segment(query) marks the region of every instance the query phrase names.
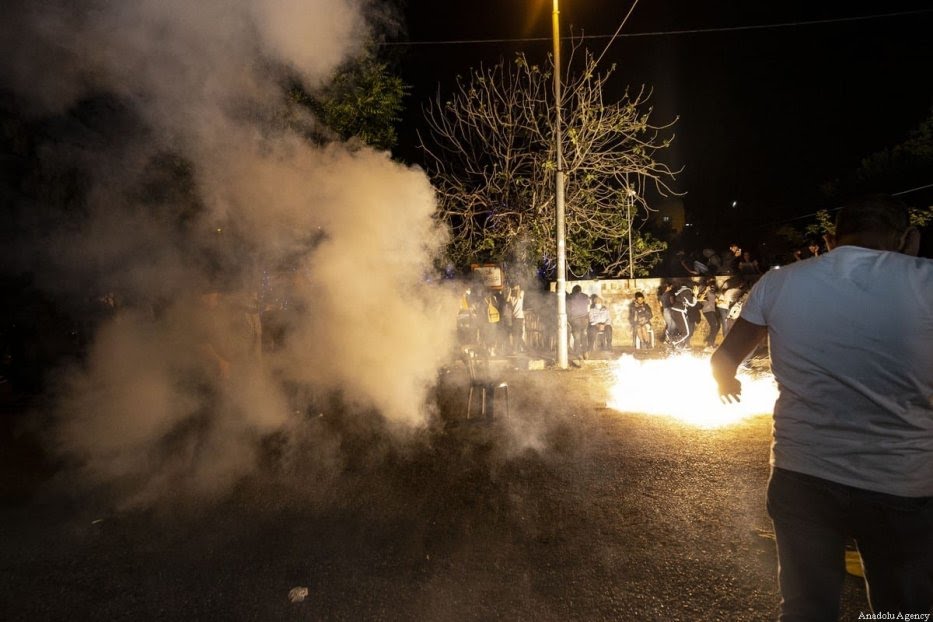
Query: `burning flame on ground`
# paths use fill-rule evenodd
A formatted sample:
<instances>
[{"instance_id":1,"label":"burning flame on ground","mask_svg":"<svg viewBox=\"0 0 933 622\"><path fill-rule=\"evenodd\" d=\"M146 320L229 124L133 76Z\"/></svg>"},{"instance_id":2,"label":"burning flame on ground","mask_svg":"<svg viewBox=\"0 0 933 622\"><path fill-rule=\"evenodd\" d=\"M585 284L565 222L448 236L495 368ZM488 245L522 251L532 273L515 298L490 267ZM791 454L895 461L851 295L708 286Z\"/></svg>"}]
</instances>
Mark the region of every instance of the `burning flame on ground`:
<instances>
[{"instance_id":1,"label":"burning flame on ground","mask_svg":"<svg viewBox=\"0 0 933 622\"><path fill-rule=\"evenodd\" d=\"M776 384L771 373L752 373L740 371L738 378L742 384L741 403L724 404L720 401L716 384L712 377L708 357L684 354L663 359L640 360L626 354L613 365L614 382L611 388L607 406L618 411L668 416L697 427L709 429L727 426L752 416L772 413L777 394Z\"/></svg>"}]
</instances>

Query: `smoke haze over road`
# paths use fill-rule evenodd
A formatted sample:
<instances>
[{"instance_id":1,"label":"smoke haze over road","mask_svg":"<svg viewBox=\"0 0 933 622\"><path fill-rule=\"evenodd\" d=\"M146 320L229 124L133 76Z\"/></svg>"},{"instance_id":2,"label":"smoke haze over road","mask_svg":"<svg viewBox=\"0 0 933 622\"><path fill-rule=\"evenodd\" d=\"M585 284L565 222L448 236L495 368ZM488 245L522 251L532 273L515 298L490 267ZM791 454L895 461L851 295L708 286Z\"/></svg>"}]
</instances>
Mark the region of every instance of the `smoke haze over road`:
<instances>
[{"instance_id":1,"label":"smoke haze over road","mask_svg":"<svg viewBox=\"0 0 933 622\"><path fill-rule=\"evenodd\" d=\"M15 197L16 244L7 251L12 269L33 272L39 285L64 300L90 299L113 292L121 302L93 335L87 360L62 373L54 436L59 451L75 460L94 482L116 485L132 504L149 504L165 493L220 494L256 466L262 437L288 431L314 400L337 394L350 411L379 412L392 430L421 426L429 417L428 392L451 345L455 300L450 293L423 282L447 236L433 221L434 193L425 175L365 146L306 138L328 132L304 109L289 101L282 84L294 79L310 90L326 82L340 64L358 54L369 35L364 4L347 0L221 1L142 0L138 1L12 2L0 34L4 91L46 131L36 148L38 191ZM263 279L287 266L289 307L280 322L277 346L259 355L255 312ZM45 180L75 177L79 204L65 206L42 192Z\"/></svg>"}]
</instances>

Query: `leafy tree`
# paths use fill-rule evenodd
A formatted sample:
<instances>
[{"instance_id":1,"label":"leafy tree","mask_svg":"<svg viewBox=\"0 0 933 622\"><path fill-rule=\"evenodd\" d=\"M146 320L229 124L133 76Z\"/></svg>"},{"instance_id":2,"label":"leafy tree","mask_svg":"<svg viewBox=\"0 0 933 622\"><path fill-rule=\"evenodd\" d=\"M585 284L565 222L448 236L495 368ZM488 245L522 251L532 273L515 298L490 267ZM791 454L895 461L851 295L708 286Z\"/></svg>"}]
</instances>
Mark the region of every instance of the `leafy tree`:
<instances>
[{"instance_id":1,"label":"leafy tree","mask_svg":"<svg viewBox=\"0 0 933 622\"><path fill-rule=\"evenodd\" d=\"M476 260L508 261L552 268L556 260L554 177L556 169L552 68L532 64L520 53L510 65L503 60L491 67L472 70L466 79L458 78L455 93L445 100L439 95L425 106L428 135L419 142L428 157L428 166L439 195L439 217L448 223L453 235L447 254L460 266ZM604 101L604 89L615 67L600 73L591 54L573 47L562 96L564 166L566 177L565 206L568 268L572 274L628 274L630 261L629 228L631 224L631 254L637 274L644 274L659 261L666 245L645 230L649 208L644 192L651 186L663 196L673 194L668 185L675 173L653 156L669 145L673 137L661 136L673 125L653 125L650 120L650 90L627 91L617 103ZM574 57L582 67L574 73Z\"/></svg>"},{"instance_id":2,"label":"leafy tree","mask_svg":"<svg viewBox=\"0 0 933 622\"><path fill-rule=\"evenodd\" d=\"M827 233L831 234L835 233L835 220L829 210L819 210L814 214L815 222L806 226L806 233L812 237L817 237ZM908 208L911 225L921 228L933 222L933 206L925 207L910 207Z\"/></svg>"},{"instance_id":3,"label":"leafy tree","mask_svg":"<svg viewBox=\"0 0 933 622\"><path fill-rule=\"evenodd\" d=\"M290 91L293 100L309 109L329 128L344 140L355 138L378 149L390 149L397 141L396 124L399 120L406 88L401 79L390 72L388 64L370 53L361 58L350 61L343 66L329 83L313 93L309 93L296 84L291 84Z\"/></svg>"},{"instance_id":4,"label":"leafy tree","mask_svg":"<svg viewBox=\"0 0 933 622\"><path fill-rule=\"evenodd\" d=\"M835 232L835 221L829 210L824 209L817 211L814 215L815 222L806 226L806 234L812 238L818 238L827 233L832 234Z\"/></svg>"}]
</instances>

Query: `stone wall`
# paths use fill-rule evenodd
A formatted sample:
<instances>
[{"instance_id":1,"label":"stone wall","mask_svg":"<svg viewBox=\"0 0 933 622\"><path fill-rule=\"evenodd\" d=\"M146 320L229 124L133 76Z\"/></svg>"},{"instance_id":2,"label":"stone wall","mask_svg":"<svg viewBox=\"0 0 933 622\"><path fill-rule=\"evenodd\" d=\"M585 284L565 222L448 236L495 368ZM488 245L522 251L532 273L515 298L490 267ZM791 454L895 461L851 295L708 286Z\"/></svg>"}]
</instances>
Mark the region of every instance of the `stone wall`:
<instances>
[{"instance_id":1,"label":"stone wall","mask_svg":"<svg viewBox=\"0 0 933 622\"><path fill-rule=\"evenodd\" d=\"M664 322L659 301L659 288L666 279L658 278L643 278L641 279L607 279L572 281L567 281L566 287L568 294L575 285L579 285L587 296L596 294L602 298L610 313L613 329L613 345L617 347L630 347L634 345L631 328L628 322L629 308L636 292L642 292L653 313L652 323L657 339L657 344L661 343L664 331ZM709 328L702 316L691 339L691 345L703 347ZM722 286L729 276L716 277L718 285ZM701 283L701 278L692 278L693 283ZM556 291L556 284L551 283L551 292ZM716 342L721 341L721 333Z\"/></svg>"}]
</instances>

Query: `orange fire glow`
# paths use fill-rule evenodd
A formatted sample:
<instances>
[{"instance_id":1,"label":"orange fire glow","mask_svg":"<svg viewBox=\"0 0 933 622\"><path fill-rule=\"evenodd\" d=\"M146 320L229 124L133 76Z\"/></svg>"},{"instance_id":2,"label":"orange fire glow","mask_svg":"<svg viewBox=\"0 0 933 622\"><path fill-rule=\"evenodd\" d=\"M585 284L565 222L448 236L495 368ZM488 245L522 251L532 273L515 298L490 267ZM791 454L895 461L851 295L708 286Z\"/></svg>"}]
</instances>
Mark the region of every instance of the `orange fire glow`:
<instances>
[{"instance_id":1,"label":"orange fire glow","mask_svg":"<svg viewBox=\"0 0 933 622\"><path fill-rule=\"evenodd\" d=\"M778 393L772 374L741 372L738 377L742 384L742 399L740 403L723 404L719 398L716 385L710 372L709 357L682 354L664 359L639 360L630 355L623 356L613 366L614 383L611 388L607 406L617 411L667 416L700 428L712 429L727 426L753 416L771 413Z\"/></svg>"}]
</instances>

